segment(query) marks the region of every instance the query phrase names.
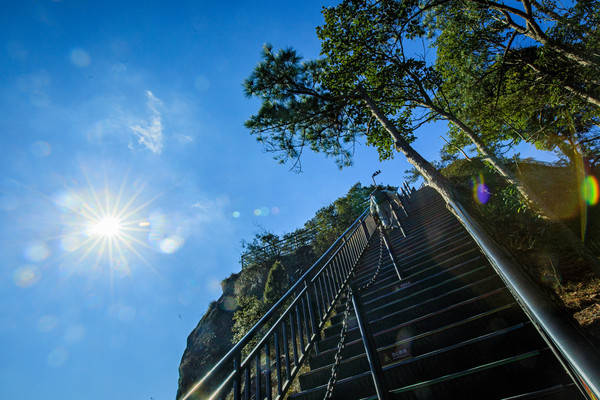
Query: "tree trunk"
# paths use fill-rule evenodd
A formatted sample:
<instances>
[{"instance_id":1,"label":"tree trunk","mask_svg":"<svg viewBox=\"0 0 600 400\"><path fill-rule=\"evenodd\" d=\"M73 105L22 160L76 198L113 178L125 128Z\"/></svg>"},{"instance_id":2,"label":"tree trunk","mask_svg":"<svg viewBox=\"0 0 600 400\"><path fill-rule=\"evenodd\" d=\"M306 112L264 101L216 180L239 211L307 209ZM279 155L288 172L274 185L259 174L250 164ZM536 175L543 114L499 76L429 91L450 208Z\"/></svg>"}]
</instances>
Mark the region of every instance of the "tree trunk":
<instances>
[{"instance_id":1,"label":"tree trunk","mask_svg":"<svg viewBox=\"0 0 600 400\"><path fill-rule=\"evenodd\" d=\"M396 128L387 117L367 94L364 90L360 90L361 96L371 113L391 136L395 143L397 150L403 153L410 164L414 166L417 170L432 187L447 201L457 202L458 201L450 182L430 163L417 152L401 135Z\"/></svg>"},{"instance_id":2,"label":"tree trunk","mask_svg":"<svg viewBox=\"0 0 600 400\"><path fill-rule=\"evenodd\" d=\"M429 105L428 107L433 111L439 114L449 121L455 124L471 141L476 147L478 151L508 183L515 186L521 195L529 204L535 208L539 208L541 205L537 196L529 191L525 186L503 162L491 152L483 142L477 133L453 115L435 107Z\"/></svg>"},{"instance_id":3,"label":"tree trunk","mask_svg":"<svg viewBox=\"0 0 600 400\"><path fill-rule=\"evenodd\" d=\"M359 89L361 96L371 113L391 136L395 142L397 150L404 154L408 162L414 166L429 184L432 187L440 194L446 203L450 202L460 204L456 195L449 181L430 163L419 154L400 134L393 124L363 89ZM588 263L590 268L596 275L600 276L600 263L596 257L584 245L574 234L574 233L559 220L551 215L549 216L541 214L559 226L559 234L566 244L570 246ZM514 180L522 187L519 181L510 173ZM504 175L510 183L508 177Z\"/></svg>"}]
</instances>

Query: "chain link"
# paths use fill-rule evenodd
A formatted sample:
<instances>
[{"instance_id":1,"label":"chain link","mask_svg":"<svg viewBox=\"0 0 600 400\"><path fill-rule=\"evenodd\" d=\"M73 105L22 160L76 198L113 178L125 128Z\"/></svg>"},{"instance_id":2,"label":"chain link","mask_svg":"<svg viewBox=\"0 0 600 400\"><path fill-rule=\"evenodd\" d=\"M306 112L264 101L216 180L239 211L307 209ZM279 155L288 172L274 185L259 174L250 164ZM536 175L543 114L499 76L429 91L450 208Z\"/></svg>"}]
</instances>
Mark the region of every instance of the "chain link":
<instances>
[{"instance_id":1,"label":"chain link","mask_svg":"<svg viewBox=\"0 0 600 400\"><path fill-rule=\"evenodd\" d=\"M345 346L345 342L347 334L348 320L352 295L352 291L349 285L346 293L347 297L346 301L344 314L340 336L337 349L335 355L330 378L327 384L326 392L323 400L328 400L332 397L334 388L337 381L337 374L339 366L341 362L341 353Z\"/></svg>"},{"instance_id":2,"label":"chain link","mask_svg":"<svg viewBox=\"0 0 600 400\"><path fill-rule=\"evenodd\" d=\"M334 362L332 366L330 379L327 384L324 400L328 400L331 399L337 380L337 373L342 360L341 353L344 348L347 335L348 321L351 306L352 290L348 285L346 296L347 295L344 311L342 326L338 342L338 346L334 358ZM379 256L378 265L374 274L371 279L357 290L359 292L368 288L374 284L382 267L383 244L382 231L380 226L379 233L379 240L380 244L379 249Z\"/></svg>"},{"instance_id":3,"label":"chain link","mask_svg":"<svg viewBox=\"0 0 600 400\"><path fill-rule=\"evenodd\" d=\"M361 286L358 290L358 292L360 292L366 289L367 289L374 284L380 272L382 266L383 246L382 228L380 226L379 228L379 254L378 265L374 274L370 280L365 284Z\"/></svg>"}]
</instances>

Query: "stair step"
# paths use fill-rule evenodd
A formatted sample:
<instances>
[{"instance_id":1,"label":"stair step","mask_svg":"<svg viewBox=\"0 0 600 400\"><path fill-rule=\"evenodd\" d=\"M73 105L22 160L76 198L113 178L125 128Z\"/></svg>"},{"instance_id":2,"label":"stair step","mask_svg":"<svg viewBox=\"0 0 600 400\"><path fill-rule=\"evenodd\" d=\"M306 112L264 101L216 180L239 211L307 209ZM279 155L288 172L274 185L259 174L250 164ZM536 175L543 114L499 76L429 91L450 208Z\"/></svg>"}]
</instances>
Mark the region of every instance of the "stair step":
<instances>
[{"instance_id":1,"label":"stair step","mask_svg":"<svg viewBox=\"0 0 600 400\"><path fill-rule=\"evenodd\" d=\"M406 309L370 322L370 326L376 343L389 343L390 338L394 340L398 331L402 329L411 329L415 333L428 331L437 326L451 323L462 318L467 315L474 315L484 312L489 309L505 305L514 301L506 289L500 288L479 296L469 298L461 302L443 307L431 307L431 312L428 304L423 308L411 306ZM319 351L335 348L337 344L338 336L334 334L319 341ZM349 341L360 338L360 334L355 325L355 321L351 319L347 333ZM422 312L425 310L430 312Z\"/></svg>"},{"instance_id":2,"label":"stair step","mask_svg":"<svg viewBox=\"0 0 600 400\"><path fill-rule=\"evenodd\" d=\"M357 294L362 300L364 317L376 348L377 356L383 368L383 382L392 399L497 399L512 400L543 399L547 400L584 399L520 307L463 227L447 209L440 196L429 187L414 193L405 205L409 217L402 215L401 222L407 237L397 229L386 232L402 279L398 279L393 263L377 232L373 236L358 263L352 284L359 287L369 282L378 270L377 278L373 284ZM363 344L352 309L349 315L345 345L342 350L333 399L374 399L375 391ZM307 400L322 399L330 377L342 325L345 300L343 295L334 308L335 313L318 341L318 352L307 359L311 371L299 375L301 392L289 395L290 399Z\"/></svg>"},{"instance_id":3,"label":"stair step","mask_svg":"<svg viewBox=\"0 0 600 400\"><path fill-rule=\"evenodd\" d=\"M389 335L378 340L379 348L382 352L382 360L387 364L386 358L394 358L393 351L390 352L390 346L400 345L405 342L413 342L425 338L431 338L428 340L439 340L443 343L448 343L453 338L461 336L455 331L463 329L485 332L490 329L495 330L524 321L525 317L516 303L511 303L480 313L464 315L461 319L444 324L442 320L431 323L429 330L424 330L418 323L413 326L399 328L395 335ZM319 368L332 363L336 348L322 350L309 360L311 369ZM363 353L364 349L361 339L358 338L352 341L346 341L346 345L341 354L344 359ZM448 338L447 335L456 335ZM437 339L432 338L437 335Z\"/></svg>"},{"instance_id":4,"label":"stair step","mask_svg":"<svg viewBox=\"0 0 600 400\"><path fill-rule=\"evenodd\" d=\"M398 285L398 289L364 303L368 308L365 312L368 320L384 317L400 309L404 309L410 305L415 306L434 302L438 300L445 303L458 302L474 295L484 293L502 286L502 282L494 273L490 266L473 264L478 266L465 265L465 269L457 272L463 272L457 275L447 274L432 280L433 284L427 285L428 281L412 284L408 281L406 286ZM340 309L340 313L332 319L332 326L326 329L325 334L326 336L338 329L341 321L343 310Z\"/></svg>"},{"instance_id":5,"label":"stair step","mask_svg":"<svg viewBox=\"0 0 600 400\"><path fill-rule=\"evenodd\" d=\"M483 398L487 399L508 397L543 389L552 383L565 384L569 382L567 376L549 349L544 348L509 357L468 369L410 386L392 390L392 399L432 399Z\"/></svg>"},{"instance_id":6,"label":"stair step","mask_svg":"<svg viewBox=\"0 0 600 400\"><path fill-rule=\"evenodd\" d=\"M455 346L459 343L465 343L477 336L483 337L490 336L511 328L507 325L505 320L500 320L486 316L487 318L473 319L417 335L412 335L409 330L400 331L395 342L386 346L380 346L377 350L382 366L391 365L399 359L413 361L420 357L429 357L435 353ZM361 348L357 353L349 357L345 357L340 365L338 377L342 378L354 374L358 371L366 371L370 368L364 352ZM305 388L325 384L330 377L332 364L328 364L319 368L315 368L300 377L301 387ZM520 321L510 325L518 328L528 325L528 322ZM513 322L519 319L512 315ZM539 340L535 344L543 345ZM439 356L436 363L440 362ZM536 338L537 334L532 336Z\"/></svg>"}]
</instances>

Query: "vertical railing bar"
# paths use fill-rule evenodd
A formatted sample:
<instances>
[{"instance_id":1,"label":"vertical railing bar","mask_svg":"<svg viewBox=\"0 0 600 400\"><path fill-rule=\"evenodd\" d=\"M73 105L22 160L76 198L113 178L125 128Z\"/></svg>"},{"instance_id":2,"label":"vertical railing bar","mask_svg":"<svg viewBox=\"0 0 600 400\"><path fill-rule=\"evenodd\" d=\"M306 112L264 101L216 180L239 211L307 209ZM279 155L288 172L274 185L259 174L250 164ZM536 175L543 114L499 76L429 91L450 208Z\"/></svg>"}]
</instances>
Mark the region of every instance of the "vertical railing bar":
<instances>
[{"instance_id":1,"label":"vertical railing bar","mask_svg":"<svg viewBox=\"0 0 600 400\"><path fill-rule=\"evenodd\" d=\"M294 327L294 321L293 312L290 312L289 317L290 317L290 321L291 339L293 347L293 356L294 366L298 366L298 352L296 338L296 333Z\"/></svg>"},{"instance_id":2,"label":"vertical railing bar","mask_svg":"<svg viewBox=\"0 0 600 400\"><path fill-rule=\"evenodd\" d=\"M340 290L344 284L345 280L345 273L344 271L343 260L341 259L340 258L336 264L336 268L340 281Z\"/></svg>"},{"instance_id":3,"label":"vertical railing bar","mask_svg":"<svg viewBox=\"0 0 600 400\"><path fill-rule=\"evenodd\" d=\"M234 377L233 388L233 394L234 400L241 400L241 378L240 374L241 355L238 351L235 355L233 359L233 368L235 373Z\"/></svg>"},{"instance_id":4,"label":"vertical railing bar","mask_svg":"<svg viewBox=\"0 0 600 400\"><path fill-rule=\"evenodd\" d=\"M334 277L335 287L335 291L333 292L337 293L343 283L341 276L338 272L337 265L337 256L332 262L330 266L330 268Z\"/></svg>"},{"instance_id":5,"label":"vertical railing bar","mask_svg":"<svg viewBox=\"0 0 600 400\"><path fill-rule=\"evenodd\" d=\"M323 274L324 279L324 283L327 291L327 299L328 297L327 310L329 311L331 307L334 298L333 293L333 291L331 285L330 275L328 270L325 270Z\"/></svg>"},{"instance_id":6,"label":"vertical railing bar","mask_svg":"<svg viewBox=\"0 0 600 400\"><path fill-rule=\"evenodd\" d=\"M305 332L306 338L306 344L310 343L311 337L311 336L310 322L308 317L307 319L306 301L306 296L308 295L308 291L305 291L305 295L301 300L302 306L301 304L302 316L304 322L303 327Z\"/></svg>"},{"instance_id":7,"label":"vertical railing bar","mask_svg":"<svg viewBox=\"0 0 600 400\"><path fill-rule=\"evenodd\" d=\"M267 399L268 400L272 400L271 376L270 350L269 344L269 340L266 340L264 349L265 353L265 364L266 368L265 381L265 388Z\"/></svg>"},{"instance_id":8,"label":"vertical railing bar","mask_svg":"<svg viewBox=\"0 0 600 400\"><path fill-rule=\"evenodd\" d=\"M342 258L340 258L340 265L343 278L344 283L345 282L347 278L349 272L349 268L348 267L349 263L347 261Z\"/></svg>"},{"instance_id":9,"label":"vertical railing bar","mask_svg":"<svg viewBox=\"0 0 600 400\"><path fill-rule=\"evenodd\" d=\"M318 279L314 282L313 286L315 290L315 299L317 306L318 316L318 320L319 326L322 321L323 317L323 313L321 305L321 296L319 294L320 291L322 295L322 287L321 289L319 288L320 284L320 280Z\"/></svg>"},{"instance_id":10,"label":"vertical railing bar","mask_svg":"<svg viewBox=\"0 0 600 400\"><path fill-rule=\"evenodd\" d=\"M250 400L251 394L251 385L250 368L250 364L248 363L249 364L245 367L244 376L245 374L244 384L245 388L244 389L244 400Z\"/></svg>"},{"instance_id":11,"label":"vertical railing bar","mask_svg":"<svg viewBox=\"0 0 600 400\"><path fill-rule=\"evenodd\" d=\"M262 370L260 359L260 351L258 351L255 357L256 361L256 369L255 378L256 386L255 390L256 396L255 394L255 399L258 400L262 399L261 396L261 376Z\"/></svg>"},{"instance_id":12,"label":"vertical railing bar","mask_svg":"<svg viewBox=\"0 0 600 400\"><path fill-rule=\"evenodd\" d=\"M329 301L330 303L328 286L325 277L325 271L320 275L320 280L322 287L324 291L324 301L325 299L324 308L324 315L328 313L327 312L329 308Z\"/></svg>"},{"instance_id":13,"label":"vertical railing bar","mask_svg":"<svg viewBox=\"0 0 600 400\"><path fill-rule=\"evenodd\" d=\"M314 284L310 286L308 280L305 283L306 288L307 300L307 304L309 315L310 322L311 326L311 337L317 334L317 328L314 315L313 305L311 300L313 291L311 288L316 288ZM318 346L318 340L316 340L314 345L315 353L319 353ZM317 303L317 305L319 300L315 299Z\"/></svg>"},{"instance_id":14,"label":"vertical railing bar","mask_svg":"<svg viewBox=\"0 0 600 400\"><path fill-rule=\"evenodd\" d=\"M286 323L285 319L283 319L281 328L282 330L282 335L284 352L284 356L286 372L286 379L289 381L291 378L290 366L289 345L288 341Z\"/></svg>"},{"instance_id":15,"label":"vertical railing bar","mask_svg":"<svg viewBox=\"0 0 600 400\"><path fill-rule=\"evenodd\" d=\"M354 259L356 254L354 244L354 235L352 235L349 240L350 244L350 251L352 259Z\"/></svg>"},{"instance_id":16,"label":"vertical railing bar","mask_svg":"<svg viewBox=\"0 0 600 400\"><path fill-rule=\"evenodd\" d=\"M369 330L368 322L365 320L363 306L362 302L357 291L355 290L349 292L354 309L357 323L361 336L371 373L372 380L376 390L377 398L380 400L385 400L389 399L389 393L385 388L383 380L384 376L383 371L377 351L377 348Z\"/></svg>"},{"instance_id":17,"label":"vertical railing bar","mask_svg":"<svg viewBox=\"0 0 600 400\"><path fill-rule=\"evenodd\" d=\"M325 273L324 272L321 276L321 282L324 293L324 301L325 299L324 308L324 317L325 317L329 310L330 298L329 290L327 282L325 275Z\"/></svg>"},{"instance_id":18,"label":"vertical railing bar","mask_svg":"<svg viewBox=\"0 0 600 400\"><path fill-rule=\"evenodd\" d=\"M343 257L347 264L351 264L351 258L349 252L349 251L347 248L343 255Z\"/></svg>"},{"instance_id":19,"label":"vertical railing bar","mask_svg":"<svg viewBox=\"0 0 600 400\"><path fill-rule=\"evenodd\" d=\"M298 332L298 337L300 345L300 354L303 355L304 353L304 338L301 320L301 314L299 308L299 303L301 302L297 302L295 306L295 311L297 324Z\"/></svg>"},{"instance_id":20,"label":"vertical railing bar","mask_svg":"<svg viewBox=\"0 0 600 400\"><path fill-rule=\"evenodd\" d=\"M327 282L329 283L331 300L330 301L330 306L331 308L334 304L335 298L336 293L334 285L333 276L331 269L332 268L328 268L326 278L327 276Z\"/></svg>"},{"instance_id":21,"label":"vertical railing bar","mask_svg":"<svg viewBox=\"0 0 600 400\"><path fill-rule=\"evenodd\" d=\"M276 361L275 362L276 367L277 387L277 392L279 396L282 394L282 387L281 360L280 343L279 338L279 334L276 329L274 332L274 344Z\"/></svg>"}]
</instances>

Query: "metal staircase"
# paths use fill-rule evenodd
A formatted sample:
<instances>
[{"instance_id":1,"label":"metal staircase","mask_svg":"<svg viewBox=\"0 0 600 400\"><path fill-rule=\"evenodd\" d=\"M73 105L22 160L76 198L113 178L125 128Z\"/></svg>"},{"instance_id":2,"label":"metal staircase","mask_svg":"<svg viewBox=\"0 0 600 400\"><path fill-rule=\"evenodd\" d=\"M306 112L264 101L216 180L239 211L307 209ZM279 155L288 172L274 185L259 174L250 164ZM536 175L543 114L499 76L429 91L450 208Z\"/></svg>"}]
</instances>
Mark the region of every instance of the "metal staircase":
<instances>
[{"instance_id":1,"label":"metal staircase","mask_svg":"<svg viewBox=\"0 0 600 400\"><path fill-rule=\"evenodd\" d=\"M391 245L402 280L398 279L389 255L385 260L379 279L368 291L361 293L364 315L377 348L377 355L383 370L383 386L390 391L389 399L486 399L515 398L574 399L583 398L570 378L469 235L436 195L430 189L413 194L405 229L408 235L405 239L398 230L390 232ZM376 398L370 369L355 318L351 317L346 347L343 353L333 398L340 399ZM325 329L324 338L319 341L319 353L308 360L312 371L300 375L301 392L290 397L305 400L322 399L330 372L340 327L340 313L344 310L338 309L338 314L332 318L332 326ZM361 284L373 274L379 245L373 240L362 259L352 283Z\"/></svg>"},{"instance_id":2,"label":"metal staircase","mask_svg":"<svg viewBox=\"0 0 600 400\"><path fill-rule=\"evenodd\" d=\"M375 220L365 212L303 276L240 342L200 381L183 398L203 398L264 399L283 398L297 374L300 388L288 398L297 400L323 399L329 383L331 399L598 399L598 355L548 307L510 267L498 264L510 264L466 217L460 222L433 189L425 188L411 194L407 209L409 216L400 218L407 237L398 229L379 234ZM344 345L339 349L340 332L345 322ZM352 308L344 322L345 303ZM458 216L464 215L462 209L456 208ZM305 361L309 368L300 369Z\"/></svg>"}]
</instances>

